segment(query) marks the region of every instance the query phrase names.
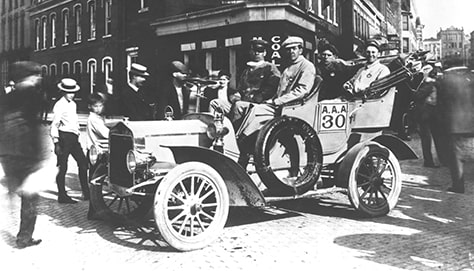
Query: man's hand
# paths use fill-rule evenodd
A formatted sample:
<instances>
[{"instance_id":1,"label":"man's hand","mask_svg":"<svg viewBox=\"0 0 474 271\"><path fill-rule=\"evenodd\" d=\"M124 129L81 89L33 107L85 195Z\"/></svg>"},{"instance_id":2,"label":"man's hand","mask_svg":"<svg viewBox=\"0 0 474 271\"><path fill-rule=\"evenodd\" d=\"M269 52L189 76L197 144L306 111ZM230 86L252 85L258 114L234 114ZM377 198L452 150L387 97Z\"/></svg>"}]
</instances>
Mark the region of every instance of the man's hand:
<instances>
[{"instance_id":1,"label":"man's hand","mask_svg":"<svg viewBox=\"0 0 474 271\"><path fill-rule=\"evenodd\" d=\"M58 156L62 155L63 153L63 152L60 145L59 146L59 142L58 142L54 144L54 153Z\"/></svg>"}]
</instances>

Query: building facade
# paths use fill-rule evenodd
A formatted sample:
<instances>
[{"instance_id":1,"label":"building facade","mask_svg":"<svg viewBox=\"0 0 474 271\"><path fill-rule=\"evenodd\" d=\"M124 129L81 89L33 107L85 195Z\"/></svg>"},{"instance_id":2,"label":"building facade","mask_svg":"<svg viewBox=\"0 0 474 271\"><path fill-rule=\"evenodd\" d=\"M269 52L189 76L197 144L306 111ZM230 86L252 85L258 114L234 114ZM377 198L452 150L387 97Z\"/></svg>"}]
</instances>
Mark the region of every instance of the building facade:
<instances>
[{"instance_id":1,"label":"building facade","mask_svg":"<svg viewBox=\"0 0 474 271\"><path fill-rule=\"evenodd\" d=\"M32 3L32 0L11 0L7 1L3 0L0 3L0 87L4 87L11 78L9 70L11 64L16 61L21 60L28 60L31 52L30 39L30 22L28 10Z\"/></svg>"},{"instance_id":2,"label":"building facade","mask_svg":"<svg viewBox=\"0 0 474 271\"><path fill-rule=\"evenodd\" d=\"M444 64L449 66L455 64L460 64L464 63L466 58L465 53L464 46L466 42L463 28L457 28L452 26L446 29L440 29L436 37L441 40L442 44L442 60Z\"/></svg>"},{"instance_id":3,"label":"building facade","mask_svg":"<svg viewBox=\"0 0 474 271\"><path fill-rule=\"evenodd\" d=\"M439 39L433 38L423 39L423 50L426 50L431 52L436 60L441 61L442 57L442 41Z\"/></svg>"}]
</instances>

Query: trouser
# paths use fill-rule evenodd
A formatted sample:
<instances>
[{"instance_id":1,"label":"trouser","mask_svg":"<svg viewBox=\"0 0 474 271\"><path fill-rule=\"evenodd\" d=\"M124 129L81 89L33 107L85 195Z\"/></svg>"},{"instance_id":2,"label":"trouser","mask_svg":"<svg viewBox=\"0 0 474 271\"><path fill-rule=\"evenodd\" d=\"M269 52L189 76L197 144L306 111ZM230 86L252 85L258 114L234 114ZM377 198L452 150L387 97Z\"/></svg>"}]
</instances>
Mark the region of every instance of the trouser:
<instances>
[{"instance_id":1,"label":"trouser","mask_svg":"<svg viewBox=\"0 0 474 271\"><path fill-rule=\"evenodd\" d=\"M21 199L20 224L20 228L16 239L21 242L27 242L31 240L34 231L37 215L37 206L39 197L36 191L31 191L27 192L19 191L25 180L31 173L39 169L42 159L16 156L5 156L0 158L0 162L1 162L8 187L10 193L19 192Z\"/></svg>"},{"instance_id":2,"label":"trouser","mask_svg":"<svg viewBox=\"0 0 474 271\"><path fill-rule=\"evenodd\" d=\"M21 193L21 209L20 218L21 218L19 231L17 235L17 241L26 243L31 240L35 227L37 216L37 206L39 198L38 194L34 193L28 194L30 193Z\"/></svg>"},{"instance_id":3,"label":"trouser","mask_svg":"<svg viewBox=\"0 0 474 271\"><path fill-rule=\"evenodd\" d=\"M433 139L438 158L442 164L446 160L443 156L442 145L446 143L442 141L442 137L440 129L439 123L436 118L435 111L435 107L430 105L424 105L421 114L422 117L419 121L419 132L421 141L423 156L425 164L433 164L434 162L431 150L431 143Z\"/></svg>"},{"instance_id":4,"label":"trouser","mask_svg":"<svg viewBox=\"0 0 474 271\"><path fill-rule=\"evenodd\" d=\"M70 153L76 161L78 166L78 170L80 183L83 195L85 196L89 196L89 189L87 177L88 162L85 156L81 146L78 140L78 135L72 133L59 131L59 142L61 149L61 154L57 156L57 166L60 168L56 177L56 181L58 189L58 197L67 196L65 188L65 177L67 172L68 164L68 158Z\"/></svg>"},{"instance_id":5,"label":"trouser","mask_svg":"<svg viewBox=\"0 0 474 271\"><path fill-rule=\"evenodd\" d=\"M451 174L453 188L464 189L464 163L467 159L472 160L473 156L474 146L474 136L465 134L451 134L449 137L449 154L448 158L449 164L448 164Z\"/></svg>"},{"instance_id":6,"label":"trouser","mask_svg":"<svg viewBox=\"0 0 474 271\"><path fill-rule=\"evenodd\" d=\"M239 130L237 134L238 135L250 136L255 132L261 129L269 120L273 119L275 115L275 111L276 107L272 105L268 104L255 104L250 110L247 115L243 121Z\"/></svg>"}]
</instances>

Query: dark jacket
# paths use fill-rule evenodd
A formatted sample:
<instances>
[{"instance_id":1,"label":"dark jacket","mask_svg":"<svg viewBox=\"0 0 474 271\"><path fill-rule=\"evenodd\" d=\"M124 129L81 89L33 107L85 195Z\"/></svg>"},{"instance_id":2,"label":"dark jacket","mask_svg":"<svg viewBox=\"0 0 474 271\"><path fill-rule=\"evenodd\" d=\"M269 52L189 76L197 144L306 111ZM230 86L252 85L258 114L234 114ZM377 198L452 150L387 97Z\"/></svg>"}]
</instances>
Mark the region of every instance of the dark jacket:
<instances>
[{"instance_id":1,"label":"dark jacket","mask_svg":"<svg viewBox=\"0 0 474 271\"><path fill-rule=\"evenodd\" d=\"M319 63L316 67L316 74L321 76L323 80L321 84L319 96L319 100L333 99L342 96L347 92L343 89L342 85L352 77L358 70L362 65L352 65L348 64L342 60L337 59L328 63Z\"/></svg>"},{"instance_id":2,"label":"dark jacket","mask_svg":"<svg viewBox=\"0 0 474 271\"><path fill-rule=\"evenodd\" d=\"M167 106L169 106L173 109L174 115L174 119L181 119L184 115L188 113L189 105L190 91L189 87L185 84L182 88L183 96L183 110L181 110L179 102L177 93L173 83L173 78L169 77L162 85L157 96L157 106L155 110L155 119L159 119L161 120L165 118L165 114Z\"/></svg>"},{"instance_id":3,"label":"dark jacket","mask_svg":"<svg viewBox=\"0 0 474 271\"><path fill-rule=\"evenodd\" d=\"M466 68L465 69L445 70L441 83L438 98L438 105L439 111L443 119L443 125L446 131L446 132L454 134L474 134L474 74Z\"/></svg>"},{"instance_id":4,"label":"dark jacket","mask_svg":"<svg viewBox=\"0 0 474 271\"><path fill-rule=\"evenodd\" d=\"M243 72L240 77L237 85L237 89L241 96L241 100L244 101L256 103L260 103L273 97L277 90L279 81L281 76L279 71L274 64L265 61L262 65L252 70L250 68L246 68Z\"/></svg>"},{"instance_id":5,"label":"dark jacket","mask_svg":"<svg viewBox=\"0 0 474 271\"><path fill-rule=\"evenodd\" d=\"M130 86L123 90L120 94L119 107L121 114L127 117L132 121L149 120L153 120L153 109L151 105L147 101L142 90L140 88L138 92L134 91Z\"/></svg>"}]
</instances>

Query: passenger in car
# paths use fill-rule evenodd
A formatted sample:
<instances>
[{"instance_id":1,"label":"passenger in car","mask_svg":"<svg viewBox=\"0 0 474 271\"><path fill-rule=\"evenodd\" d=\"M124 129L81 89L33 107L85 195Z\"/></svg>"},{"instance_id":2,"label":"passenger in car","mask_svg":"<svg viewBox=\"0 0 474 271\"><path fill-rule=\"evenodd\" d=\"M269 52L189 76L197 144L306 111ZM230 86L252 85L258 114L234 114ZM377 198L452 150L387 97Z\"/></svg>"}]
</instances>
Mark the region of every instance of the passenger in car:
<instances>
[{"instance_id":1,"label":"passenger in car","mask_svg":"<svg viewBox=\"0 0 474 271\"><path fill-rule=\"evenodd\" d=\"M335 46L325 41L318 50L320 52L319 56L321 60L316 66L316 74L321 76L323 80L321 84L319 95L319 101L338 98L347 94L347 93L342 86L344 82L350 79L358 70L362 66L358 65L353 65L337 57L339 53Z\"/></svg>"},{"instance_id":2,"label":"passenger in car","mask_svg":"<svg viewBox=\"0 0 474 271\"><path fill-rule=\"evenodd\" d=\"M146 120L153 120L153 109L147 101L144 91L142 87L150 75L147 71L147 67L137 63L132 63L129 73L130 81L127 88L121 92L120 105L121 113L126 117L133 121Z\"/></svg>"},{"instance_id":3,"label":"passenger in car","mask_svg":"<svg viewBox=\"0 0 474 271\"><path fill-rule=\"evenodd\" d=\"M247 66L240 76L237 85L237 92L229 97L230 102L233 104L231 119L235 127L239 126L243 117L251 104L259 104L273 97L277 91L278 83L280 79L280 72L274 64L264 60L267 53L268 42L261 39L252 39L250 42L250 47L249 51L250 61L247 62Z\"/></svg>"},{"instance_id":4,"label":"passenger in car","mask_svg":"<svg viewBox=\"0 0 474 271\"><path fill-rule=\"evenodd\" d=\"M303 39L299 37L291 36L284 41L282 45L286 50L290 59L289 65L283 72L279 82L277 93L274 97L252 107L248 114L245 117L237 133L239 147L241 152L239 163L244 166L249 161L246 153L250 151L255 141L252 135L256 134L255 132L261 129L265 123L274 118L276 109L281 105L289 102L301 99L312 89L316 77L316 73L314 65L302 55L303 51Z\"/></svg>"},{"instance_id":5,"label":"passenger in car","mask_svg":"<svg viewBox=\"0 0 474 271\"><path fill-rule=\"evenodd\" d=\"M348 81L343 85L344 89L355 95L358 94L363 94L374 81L382 78L390 74L390 71L388 67L381 63L378 59L380 55L380 47L379 43L375 40L369 40L366 45L365 57L367 62L363 67L359 69L355 75Z\"/></svg>"}]
</instances>

